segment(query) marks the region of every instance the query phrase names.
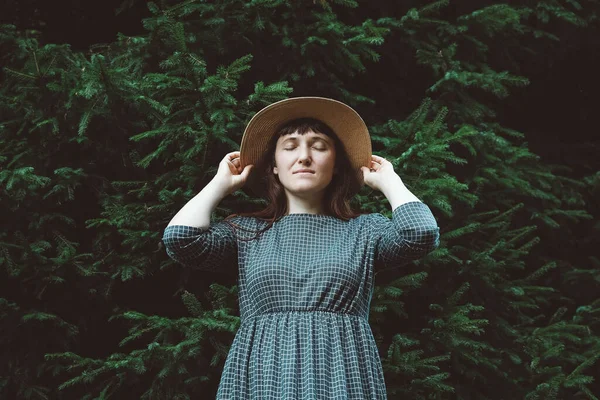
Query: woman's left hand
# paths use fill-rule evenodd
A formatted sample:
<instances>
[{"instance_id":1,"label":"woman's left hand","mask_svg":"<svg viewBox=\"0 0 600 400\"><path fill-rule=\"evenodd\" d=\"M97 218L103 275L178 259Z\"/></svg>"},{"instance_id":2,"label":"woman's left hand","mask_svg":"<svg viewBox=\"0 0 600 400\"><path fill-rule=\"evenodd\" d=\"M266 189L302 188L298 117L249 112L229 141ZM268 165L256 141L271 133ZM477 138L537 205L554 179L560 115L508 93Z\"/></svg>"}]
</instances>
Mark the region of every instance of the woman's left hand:
<instances>
[{"instance_id":1,"label":"woman's left hand","mask_svg":"<svg viewBox=\"0 0 600 400\"><path fill-rule=\"evenodd\" d=\"M372 157L370 168L364 167L360 167L363 174L365 184L372 188L383 192L388 188L399 183L403 184L402 180L395 172L391 163L387 160L373 154Z\"/></svg>"}]
</instances>

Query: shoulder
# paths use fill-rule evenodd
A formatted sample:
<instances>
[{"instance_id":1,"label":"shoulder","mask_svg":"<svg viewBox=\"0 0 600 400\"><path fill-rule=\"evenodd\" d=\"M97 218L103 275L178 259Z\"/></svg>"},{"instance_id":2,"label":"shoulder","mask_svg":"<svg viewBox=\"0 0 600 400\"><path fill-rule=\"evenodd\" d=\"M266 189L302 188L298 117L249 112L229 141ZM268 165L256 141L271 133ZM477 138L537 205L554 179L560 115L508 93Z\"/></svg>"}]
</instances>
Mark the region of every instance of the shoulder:
<instances>
[{"instance_id":1,"label":"shoulder","mask_svg":"<svg viewBox=\"0 0 600 400\"><path fill-rule=\"evenodd\" d=\"M381 213L364 213L355 218L354 219L355 223L362 224L373 224L375 223L388 221L391 219L390 218Z\"/></svg>"},{"instance_id":2,"label":"shoulder","mask_svg":"<svg viewBox=\"0 0 600 400\"><path fill-rule=\"evenodd\" d=\"M379 228L381 228L386 221L389 222L389 219L385 216L379 213L363 213L351 219L348 224L349 228L360 232L364 232L371 233Z\"/></svg>"},{"instance_id":3,"label":"shoulder","mask_svg":"<svg viewBox=\"0 0 600 400\"><path fill-rule=\"evenodd\" d=\"M254 228L259 225L259 219L255 217L239 215L232 214L232 215L226 217L221 219L220 222L221 223L227 224L234 227L238 226L245 229L249 229Z\"/></svg>"},{"instance_id":4,"label":"shoulder","mask_svg":"<svg viewBox=\"0 0 600 400\"><path fill-rule=\"evenodd\" d=\"M354 225L355 229L360 232L369 236L378 236L384 232L388 229L392 222L390 218L382 213L377 212L375 213L368 213L362 214L355 218L353 220L351 225Z\"/></svg>"},{"instance_id":5,"label":"shoulder","mask_svg":"<svg viewBox=\"0 0 600 400\"><path fill-rule=\"evenodd\" d=\"M235 215L231 215L223 219L218 223L224 225L235 234L238 239L247 239L254 236L269 223L267 222L269 221L253 216Z\"/></svg>"}]
</instances>

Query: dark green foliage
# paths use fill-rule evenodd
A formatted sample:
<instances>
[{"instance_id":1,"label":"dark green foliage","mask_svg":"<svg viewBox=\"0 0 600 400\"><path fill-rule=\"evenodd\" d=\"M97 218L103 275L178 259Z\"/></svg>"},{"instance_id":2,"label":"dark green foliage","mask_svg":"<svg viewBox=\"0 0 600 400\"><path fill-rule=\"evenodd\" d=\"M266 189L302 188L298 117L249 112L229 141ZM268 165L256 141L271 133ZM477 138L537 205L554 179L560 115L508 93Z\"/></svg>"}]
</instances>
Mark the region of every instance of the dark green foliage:
<instances>
[{"instance_id":1,"label":"dark green foliage","mask_svg":"<svg viewBox=\"0 0 600 400\"><path fill-rule=\"evenodd\" d=\"M0 33L0 59L3 65L0 92L0 207L4 210L0 244L1 293L0 298L0 397L32 399L191 399L214 392L230 344L239 325L236 283L182 268L167 257L160 238L170 218L212 178L224 154L238 149L246 122L263 106L289 96L318 95L337 98L356 107L369 125L375 154L388 158L409 189L430 206L441 228L441 247L403 269L379 272L372 302L371 325L381 353L390 399L598 399L600 265L592 240L577 242L578 228L592 219L591 199L600 184L598 173L573 180L566 166L545 164L529 150L524 134L501 124L496 112L514 89L528 85L529 77L519 75L522 64L548 46L560 46L560 34L551 24L562 23L589 29L598 22L598 1L530 1L457 7L448 1L418 2L407 8L402 2L306 1L237 1L201 2L168 0L147 4L153 16L144 20L145 35L119 38L113 43L95 46L86 53L71 51L68 45L40 44L35 34L4 25ZM221 202L214 216L217 220L234 211L260 208L262 201L241 190ZM365 187L353 201L364 210L392 216L386 197ZM395 84L397 76L425 71L418 101L410 103L406 92ZM548 251L561 247L568 258ZM383 64L387 74L373 73Z\"/></svg>"}]
</instances>

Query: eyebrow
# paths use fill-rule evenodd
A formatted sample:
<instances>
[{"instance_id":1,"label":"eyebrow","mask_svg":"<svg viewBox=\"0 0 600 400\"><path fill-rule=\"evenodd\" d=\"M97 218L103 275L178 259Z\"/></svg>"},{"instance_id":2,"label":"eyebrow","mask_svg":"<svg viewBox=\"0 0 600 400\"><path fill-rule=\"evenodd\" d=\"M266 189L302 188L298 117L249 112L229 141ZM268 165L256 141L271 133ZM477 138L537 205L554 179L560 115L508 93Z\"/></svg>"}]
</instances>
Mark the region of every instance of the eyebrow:
<instances>
[{"instance_id":1,"label":"eyebrow","mask_svg":"<svg viewBox=\"0 0 600 400\"><path fill-rule=\"evenodd\" d=\"M328 142L324 137L318 136L313 136L308 140L313 141L319 140L322 141L328 144ZM288 141L297 141L298 138L296 137L288 137L282 141L282 144Z\"/></svg>"}]
</instances>

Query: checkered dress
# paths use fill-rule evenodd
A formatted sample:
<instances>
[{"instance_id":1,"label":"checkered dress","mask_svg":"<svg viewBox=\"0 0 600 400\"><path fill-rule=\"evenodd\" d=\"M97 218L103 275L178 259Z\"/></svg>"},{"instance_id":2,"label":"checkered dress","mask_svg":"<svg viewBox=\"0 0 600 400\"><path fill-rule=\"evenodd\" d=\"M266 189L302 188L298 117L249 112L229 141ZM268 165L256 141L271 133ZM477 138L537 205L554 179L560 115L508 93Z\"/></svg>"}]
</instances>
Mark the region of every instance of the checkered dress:
<instances>
[{"instance_id":1,"label":"checkered dress","mask_svg":"<svg viewBox=\"0 0 600 400\"><path fill-rule=\"evenodd\" d=\"M226 359L217 393L217 400L280 400L387 399L381 360L368 321L375 271L397 267L426 255L439 245L439 228L428 206L419 201L410 201L393 210L391 219L379 213L365 214L348 221L331 216L302 213L283 216L255 240L245 241L236 239L232 228L223 221L213 222L206 231L193 226L173 225L165 228L163 240L168 255L179 263L201 270L237 273L241 322ZM257 218L236 216L232 221L239 225L256 230L268 223ZM237 230L239 237L252 237L255 233Z\"/></svg>"}]
</instances>

